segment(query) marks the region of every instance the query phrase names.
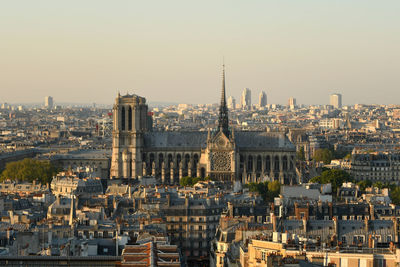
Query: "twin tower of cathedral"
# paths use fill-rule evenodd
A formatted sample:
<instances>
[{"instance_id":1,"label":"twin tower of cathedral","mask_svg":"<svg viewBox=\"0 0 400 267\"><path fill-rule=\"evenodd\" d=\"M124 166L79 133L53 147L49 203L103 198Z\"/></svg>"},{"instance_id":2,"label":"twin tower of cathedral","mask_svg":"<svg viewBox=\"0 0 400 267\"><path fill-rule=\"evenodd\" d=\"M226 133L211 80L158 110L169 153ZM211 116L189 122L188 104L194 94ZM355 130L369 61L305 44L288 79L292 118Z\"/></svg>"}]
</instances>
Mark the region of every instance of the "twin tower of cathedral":
<instances>
[{"instance_id":1,"label":"twin tower of cathedral","mask_svg":"<svg viewBox=\"0 0 400 267\"><path fill-rule=\"evenodd\" d=\"M137 178L143 176L153 176L157 178L164 184L177 184L181 178L186 176L197 177L209 177L223 181L234 181L238 180L243 183L264 181L265 179L274 180L278 179L283 183L296 183L296 174L294 164L295 148L283 133L269 133L260 131L254 132L237 132L230 130L229 125L228 109L226 104L225 83L225 69L223 69L221 95L218 120L218 128L212 132L158 131L152 131L152 119L149 115L145 98L135 95L117 95L113 109L113 145L111 169L110 174L112 179Z\"/></svg>"}]
</instances>

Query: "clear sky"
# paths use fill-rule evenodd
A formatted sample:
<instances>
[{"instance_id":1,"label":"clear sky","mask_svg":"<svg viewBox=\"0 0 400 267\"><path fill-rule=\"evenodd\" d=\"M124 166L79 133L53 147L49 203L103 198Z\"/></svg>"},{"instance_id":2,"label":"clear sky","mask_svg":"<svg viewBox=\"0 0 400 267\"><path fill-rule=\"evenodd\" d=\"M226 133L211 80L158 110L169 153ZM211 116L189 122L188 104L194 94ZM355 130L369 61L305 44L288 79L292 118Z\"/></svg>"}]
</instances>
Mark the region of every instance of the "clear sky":
<instances>
[{"instance_id":1,"label":"clear sky","mask_svg":"<svg viewBox=\"0 0 400 267\"><path fill-rule=\"evenodd\" d=\"M22 1L10 0L0 2L0 102L41 102L47 94L53 96L56 102L112 103L118 91L134 93L144 96L150 101L163 101L183 103L217 103L220 97L222 56L226 58L227 96L233 95L238 103L241 91L245 86L252 90L253 104L257 99L261 89L267 93L269 103L286 103L289 96L294 96L299 104L329 104L329 93L342 92L344 104L367 103L400 104L400 0L280 0L272 1L214 0L206 1L174 0L146 1L122 0L115 1L87 0L49 1L31 0Z\"/></svg>"}]
</instances>

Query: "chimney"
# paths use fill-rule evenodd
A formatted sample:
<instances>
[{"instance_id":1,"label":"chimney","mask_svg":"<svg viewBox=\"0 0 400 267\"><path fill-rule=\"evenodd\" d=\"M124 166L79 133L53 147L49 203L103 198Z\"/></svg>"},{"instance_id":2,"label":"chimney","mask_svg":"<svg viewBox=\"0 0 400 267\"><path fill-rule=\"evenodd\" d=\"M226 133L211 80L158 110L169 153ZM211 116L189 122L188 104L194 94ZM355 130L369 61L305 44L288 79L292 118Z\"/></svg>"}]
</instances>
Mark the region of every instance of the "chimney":
<instances>
[{"instance_id":1,"label":"chimney","mask_svg":"<svg viewBox=\"0 0 400 267\"><path fill-rule=\"evenodd\" d=\"M396 217L394 217L392 218L393 226L394 233L397 233L394 236L394 240L392 240L392 242L397 243L398 243L398 240L397 227L398 229L397 224L398 226Z\"/></svg>"},{"instance_id":2,"label":"chimney","mask_svg":"<svg viewBox=\"0 0 400 267\"><path fill-rule=\"evenodd\" d=\"M373 220L375 219L374 212L374 205L372 204L369 205L370 211L370 219Z\"/></svg>"},{"instance_id":3,"label":"chimney","mask_svg":"<svg viewBox=\"0 0 400 267\"><path fill-rule=\"evenodd\" d=\"M277 230L277 219L275 215L276 214L272 214L272 220L273 228L273 232L276 232Z\"/></svg>"},{"instance_id":4,"label":"chimney","mask_svg":"<svg viewBox=\"0 0 400 267\"><path fill-rule=\"evenodd\" d=\"M228 204L228 208L229 214L230 217L234 217L234 215L233 204L230 202L226 203Z\"/></svg>"}]
</instances>

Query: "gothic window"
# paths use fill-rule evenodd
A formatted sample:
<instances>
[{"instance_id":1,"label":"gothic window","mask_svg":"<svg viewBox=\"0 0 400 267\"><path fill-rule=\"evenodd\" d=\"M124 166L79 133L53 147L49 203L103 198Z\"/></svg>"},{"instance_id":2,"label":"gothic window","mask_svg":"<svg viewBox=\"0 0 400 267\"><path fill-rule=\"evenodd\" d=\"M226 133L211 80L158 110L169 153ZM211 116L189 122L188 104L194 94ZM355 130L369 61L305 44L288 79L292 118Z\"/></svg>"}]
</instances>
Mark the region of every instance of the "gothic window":
<instances>
[{"instance_id":1,"label":"gothic window","mask_svg":"<svg viewBox=\"0 0 400 267\"><path fill-rule=\"evenodd\" d=\"M122 121L121 126L121 130L125 130L125 118L126 116L125 111L125 107L122 107L121 112L121 123Z\"/></svg>"},{"instance_id":2,"label":"gothic window","mask_svg":"<svg viewBox=\"0 0 400 267\"><path fill-rule=\"evenodd\" d=\"M188 167L188 165L190 160L190 156L191 155L187 154L185 156L185 161L184 168L187 169Z\"/></svg>"},{"instance_id":3,"label":"gothic window","mask_svg":"<svg viewBox=\"0 0 400 267\"><path fill-rule=\"evenodd\" d=\"M251 155L249 156L248 157L247 172L250 172L250 174L253 170L253 157Z\"/></svg>"},{"instance_id":4,"label":"gothic window","mask_svg":"<svg viewBox=\"0 0 400 267\"><path fill-rule=\"evenodd\" d=\"M128 130L132 130L132 109L133 108L129 107L128 114Z\"/></svg>"},{"instance_id":5,"label":"gothic window","mask_svg":"<svg viewBox=\"0 0 400 267\"><path fill-rule=\"evenodd\" d=\"M270 156L267 156L266 158L266 162L265 165L266 163L265 169L268 173L269 172L271 167L270 168L271 161Z\"/></svg>"},{"instance_id":6,"label":"gothic window","mask_svg":"<svg viewBox=\"0 0 400 267\"><path fill-rule=\"evenodd\" d=\"M283 159L283 169L285 172L288 168L288 161L287 156L284 156Z\"/></svg>"},{"instance_id":7,"label":"gothic window","mask_svg":"<svg viewBox=\"0 0 400 267\"><path fill-rule=\"evenodd\" d=\"M162 164L164 160L164 156L161 152L159 155L159 169L163 168L162 167Z\"/></svg>"},{"instance_id":8,"label":"gothic window","mask_svg":"<svg viewBox=\"0 0 400 267\"><path fill-rule=\"evenodd\" d=\"M229 153L225 152L214 152L211 157L211 166L212 170L219 171L230 171L231 169L231 157Z\"/></svg>"},{"instance_id":9,"label":"gothic window","mask_svg":"<svg viewBox=\"0 0 400 267\"><path fill-rule=\"evenodd\" d=\"M280 170L279 163L279 157L277 156L275 156L274 169L275 171L279 171Z\"/></svg>"},{"instance_id":10,"label":"gothic window","mask_svg":"<svg viewBox=\"0 0 400 267\"><path fill-rule=\"evenodd\" d=\"M150 164L149 163L150 167L151 169L152 167L152 165L155 160L154 158L154 154L152 153L151 152L149 158L150 162L149 160Z\"/></svg>"},{"instance_id":11,"label":"gothic window","mask_svg":"<svg viewBox=\"0 0 400 267\"><path fill-rule=\"evenodd\" d=\"M261 155L257 156L257 163L256 168L257 172L261 172L262 166L261 156L259 156Z\"/></svg>"},{"instance_id":12,"label":"gothic window","mask_svg":"<svg viewBox=\"0 0 400 267\"><path fill-rule=\"evenodd\" d=\"M193 164L194 162L193 167L195 169L197 169L197 165L199 160L198 154L194 154L194 158L193 156L194 159Z\"/></svg>"}]
</instances>

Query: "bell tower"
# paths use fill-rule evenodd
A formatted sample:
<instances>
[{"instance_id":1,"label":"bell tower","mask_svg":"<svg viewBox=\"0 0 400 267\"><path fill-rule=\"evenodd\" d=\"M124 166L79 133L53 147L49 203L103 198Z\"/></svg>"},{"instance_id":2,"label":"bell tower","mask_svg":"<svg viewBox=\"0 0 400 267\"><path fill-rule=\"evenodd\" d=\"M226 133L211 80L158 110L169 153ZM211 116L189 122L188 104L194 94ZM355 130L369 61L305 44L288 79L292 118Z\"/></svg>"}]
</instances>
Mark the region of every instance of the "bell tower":
<instances>
[{"instance_id":1,"label":"bell tower","mask_svg":"<svg viewBox=\"0 0 400 267\"><path fill-rule=\"evenodd\" d=\"M142 175L142 162L143 138L143 133L144 133L150 130L148 119L148 108L145 98L135 95L129 95L129 94L122 96L118 93L113 109L113 130L112 134L113 138L112 153L112 158L110 174L112 179L121 178L136 178Z\"/></svg>"}]
</instances>

